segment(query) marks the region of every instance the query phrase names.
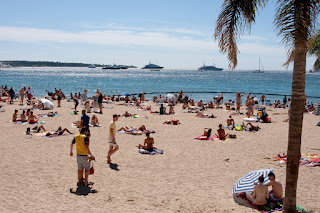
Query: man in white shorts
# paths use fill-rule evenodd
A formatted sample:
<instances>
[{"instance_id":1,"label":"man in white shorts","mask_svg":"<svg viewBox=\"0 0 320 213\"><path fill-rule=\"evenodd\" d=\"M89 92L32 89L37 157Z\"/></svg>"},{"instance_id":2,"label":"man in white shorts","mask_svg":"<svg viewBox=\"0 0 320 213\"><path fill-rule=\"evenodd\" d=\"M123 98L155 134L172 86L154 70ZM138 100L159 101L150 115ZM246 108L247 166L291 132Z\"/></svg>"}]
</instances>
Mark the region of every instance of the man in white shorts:
<instances>
[{"instance_id":1,"label":"man in white shorts","mask_svg":"<svg viewBox=\"0 0 320 213\"><path fill-rule=\"evenodd\" d=\"M118 119L118 115L116 114L113 115L113 119L110 123L109 130L109 135L108 139L109 145L109 149L107 158L107 162L110 163L111 163L111 155L115 153L119 148L115 138L116 132L116 127L115 123Z\"/></svg>"}]
</instances>

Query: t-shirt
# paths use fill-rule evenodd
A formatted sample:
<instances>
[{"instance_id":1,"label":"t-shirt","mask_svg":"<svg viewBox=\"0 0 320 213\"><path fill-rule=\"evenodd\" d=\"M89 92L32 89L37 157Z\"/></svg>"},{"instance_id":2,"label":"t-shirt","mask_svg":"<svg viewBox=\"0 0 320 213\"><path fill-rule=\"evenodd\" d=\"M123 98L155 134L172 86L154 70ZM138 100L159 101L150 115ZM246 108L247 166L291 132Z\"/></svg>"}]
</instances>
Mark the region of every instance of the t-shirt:
<instances>
[{"instance_id":1,"label":"t-shirt","mask_svg":"<svg viewBox=\"0 0 320 213\"><path fill-rule=\"evenodd\" d=\"M72 141L73 144L76 144L77 155L87 155L88 153L88 152L85 146L88 145L89 145L89 140L86 135L82 134L77 134Z\"/></svg>"},{"instance_id":2,"label":"t-shirt","mask_svg":"<svg viewBox=\"0 0 320 213\"><path fill-rule=\"evenodd\" d=\"M116 130L116 126L114 121L112 121L110 122L109 131L109 138L111 138L111 133L110 129L112 128L113 130L113 135L115 138Z\"/></svg>"},{"instance_id":3,"label":"t-shirt","mask_svg":"<svg viewBox=\"0 0 320 213\"><path fill-rule=\"evenodd\" d=\"M103 101L103 97L104 96L100 95L98 97L98 103L102 103Z\"/></svg>"},{"instance_id":4,"label":"t-shirt","mask_svg":"<svg viewBox=\"0 0 320 213\"><path fill-rule=\"evenodd\" d=\"M85 114L81 116L81 122L83 119L83 126L89 127L89 125L90 117L86 114Z\"/></svg>"}]
</instances>

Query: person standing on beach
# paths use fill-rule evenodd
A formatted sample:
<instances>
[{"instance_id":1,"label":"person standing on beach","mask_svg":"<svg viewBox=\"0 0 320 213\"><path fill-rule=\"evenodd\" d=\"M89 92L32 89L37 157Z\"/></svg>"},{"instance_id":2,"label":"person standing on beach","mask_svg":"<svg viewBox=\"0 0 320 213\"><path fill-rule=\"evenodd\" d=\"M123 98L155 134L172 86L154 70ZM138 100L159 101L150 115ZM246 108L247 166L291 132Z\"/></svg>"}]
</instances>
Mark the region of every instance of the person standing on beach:
<instances>
[{"instance_id":1,"label":"person standing on beach","mask_svg":"<svg viewBox=\"0 0 320 213\"><path fill-rule=\"evenodd\" d=\"M240 113L241 99L241 97L244 95L241 95L238 91L236 94L236 113Z\"/></svg>"},{"instance_id":2,"label":"person standing on beach","mask_svg":"<svg viewBox=\"0 0 320 213\"><path fill-rule=\"evenodd\" d=\"M13 104L13 101L15 94L13 87L11 87L9 91L10 99L10 104Z\"/></svg>"},{"instance_id":3,"label":"person standing on beach","mask_svg":"<svg viewBox=\"0 0 320 213\"><path fill-rule=\"evenodd\" d=\"M89 136L88 138L89 130L85 127L80 129L80 133L75 136L70 146L70 156L73 156L73 147L75 143L76 145L77 154L78 174L78 185L83 184L86 186L88 185L88 179L90 168L90 162L88 161L89 155L94 159L94 157L91 152L89 148ZM83 180L83 173L85 169L85 177Z\"/></svg>"},{"instance_id":4,"label":"person standing on beach","mask_svg":"<svg viewBox=\"0 0 320 213\"><path fill-rule=\"evenodd\" d=\"M32 96L32 91L30 87L29 86L27 92L28 100L31 100Z\"/></svg>"},{"instance_id":5,"label":"person standing on beach","mask_svg":"<svg viewBox=\"0 0 320 213\"><path fill-rule=\"evenodd\" d=\"M262 103L263 106L264 104L265 98L266 98L264 94L262 94L262 97L261 95L260 99Z\"/></svg>"},{"instance_id":6,"label":"person standing on beach","mask_svg":"<svg viewBox=\"0 0 320 213\"><path fill-rule=\"evenodd\" d=\"M287 104L287 99L286 95L284 95L283 102L283 108L286 108Z\"/></svg>"},{"instance_id":7,"label":"person standing on beach","mask_svg":"<svg viewBox=\"0 0 320 213\"><path fill-rule=\"evenodd\" d=\"M110 165L111 161L111 155L113 155L119 148L119 147L116 141L116 125L115 123L118 119L118 115L116 114L113 115L113 119L110 123L109 128L109 135L108 139L109 143L109 149L107 159L107 161Z\"/></svg>"},{"instance_id":8,"label":"person standing on beach","mask_svg":"<svg viewBox=\"0 0 320 213\"><path fill-rule=\"evenodd\" d=\"M103 104L102 106L103 100L103 96L101 92L100 92L98 97L97 100L100 112L98 113L102 114L102 112Z\"/></svg>"},{"instance_id":9,"label":"person standing on beach","mask_svg":"<svg viewBox=\"0 0 320 213\"><path fill-rule=\"evenodd\" d=\"M80 129L83 127L87 127L89 131L89 125L90 117L86 114L86 110L82 110L82 114L81 119Z\"/></svg>"},{"instance_id":10,"label":"person standing on beach","mask_svg":"<svg viewBox=\"0 0 320 213\"><path fill-rule=\"evenodd\" d=\"M19 90L20 101L20 105L23 105L23 102L25 94L25 87L22 87L20 91Z\"/></svg>"}]
</instances>

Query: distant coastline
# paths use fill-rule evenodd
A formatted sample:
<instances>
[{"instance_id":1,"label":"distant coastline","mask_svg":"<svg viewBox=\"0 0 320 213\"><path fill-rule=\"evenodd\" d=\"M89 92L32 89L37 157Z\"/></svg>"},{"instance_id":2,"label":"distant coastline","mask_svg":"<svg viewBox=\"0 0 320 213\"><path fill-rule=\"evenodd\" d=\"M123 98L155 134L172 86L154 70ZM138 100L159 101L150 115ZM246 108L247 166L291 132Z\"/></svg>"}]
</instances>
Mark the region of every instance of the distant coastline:
<instances>
[{"instance_id":1,"label":"distant coastline","mask_svg":"<svg viewBox=\"0 0 320 213\"><path fill-rule=\"evenodd\" d=\"M92 66L99 67L104 67L108 65L102 64L95 64L81 63L63 62L45 61L34 61L16 60L11 60L9 61L0 61L0 67L7 67L5 68L14 67L88 67L94 65Z\"/></svg>"}]
</instances>

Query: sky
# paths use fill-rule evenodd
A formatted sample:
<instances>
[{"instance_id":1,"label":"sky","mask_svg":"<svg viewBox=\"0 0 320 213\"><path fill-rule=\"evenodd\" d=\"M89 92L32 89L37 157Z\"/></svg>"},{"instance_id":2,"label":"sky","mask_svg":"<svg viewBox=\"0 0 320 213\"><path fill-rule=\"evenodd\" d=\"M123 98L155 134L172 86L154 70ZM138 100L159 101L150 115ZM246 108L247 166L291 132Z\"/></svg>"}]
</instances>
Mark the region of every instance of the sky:
<instances>
[{"instance_id":1,"label":"sky","mask_svg":"<svg viewBox=\"0 0 320 213\"><path fill-rule=\"evenodd\" d=\"M33 0L11 0L0 2L1 9L0 18L0 60L29 60L50 61L134 65L140 68L150 62L158 64L168 69L196 69L204 64L228 69L229 62L226 54L221 53L213 36L217 18L221 10L223 0L163 0L159 1L141 0L57 0L53 1ZM268 70L284 70L288 68L282 66L287 57L287 50L281 42L281 38L277 36L273 23L275 7L274 1L269 1L268 5L259 11L255 22L252 27L250 33L246 31L238 42L240 52L236 69L241 70L248 70L259 69L259 56L261 60L261 69ZM307 70L312 68L315 58L308 57L307 62ZM287 69L292 70L292 65Z\"/></svg>"}]
</instances>

